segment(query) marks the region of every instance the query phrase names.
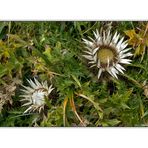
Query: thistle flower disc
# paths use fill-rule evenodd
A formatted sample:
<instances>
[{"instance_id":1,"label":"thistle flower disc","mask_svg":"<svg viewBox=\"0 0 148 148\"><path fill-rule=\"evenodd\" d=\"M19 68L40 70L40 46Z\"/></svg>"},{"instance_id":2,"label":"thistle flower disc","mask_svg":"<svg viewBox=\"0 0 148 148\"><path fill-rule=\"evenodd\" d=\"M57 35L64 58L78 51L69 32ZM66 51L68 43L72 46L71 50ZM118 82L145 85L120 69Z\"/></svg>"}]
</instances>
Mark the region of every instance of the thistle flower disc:
<instances>
[{"instance_id":1,"label":"thistle flower disc","mask_svg":"<svg viewBox=\"0 0 148 148\"><path fill-rule=\"evenodd\" d=\"M48 96L54 88L53 89L51 84L49 88L47 82L47 81L41 83L36 79L34 77L34 82L30 79L31 80L27 80L30 85L31 86L25 87L27 86L21 85L25 88L23 90L22 88L23 95L21 95L21 97L25 98L20 101L26 101L28 102L22 105L23 106L30 106L23 112L25 113L37 110L40 112L43 108L45 104L45 98L48 97Z\"/></svg>"},{"instance_id":2,"label":"thistle flower disc","mask_svg":"<svg viewBox=\"0 0 148 148\"><path fill-rule=\"evenodd\" d=\"M119 34L116 32L113 36L110 32L110 30L107 32L104 31L103 34L99 33L97 29L96 32L92 32L94 33L95 39L91 39L93 38L89 37L90 40L83 39L83 40L86 45L86 49L88 50L84 51L87 54L82 56L89 60L90 67L95 67L95 66L99 69L98 74L98 80L103 72L106 71L113 77L118 78L117 75L117 74L122 73L124 73L125 68L121 65L124 64L130 64L131 60L126 57L129 57L133 55L128 51L132 48L126 48L128 44L127 41L124 41L124 37L123 36L120 40L120 34Z\"/></svg>"}]
</instances>

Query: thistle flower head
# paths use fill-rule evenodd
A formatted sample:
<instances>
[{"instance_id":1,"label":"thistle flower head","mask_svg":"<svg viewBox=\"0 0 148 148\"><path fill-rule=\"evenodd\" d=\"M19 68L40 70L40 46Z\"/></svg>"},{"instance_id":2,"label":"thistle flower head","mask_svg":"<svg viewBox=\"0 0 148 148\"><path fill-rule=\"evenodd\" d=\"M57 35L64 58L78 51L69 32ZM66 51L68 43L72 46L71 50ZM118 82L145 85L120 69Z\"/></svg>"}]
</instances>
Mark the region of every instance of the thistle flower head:
<instances>
[{"instance_id":1,"label":"thistle flower head","mask_svg":"<svg viewBox=\"0 0 148 148\"><path fill-rule=\"evenodd\" d=\"M130 64L131 60L127 58L133 55L128 51L132 48L126 48L128 44L127 41L124 41L124 37L123 36L120 40L120 34L119 34L116 32L113 36L110 32L110 30L105 32L101 33L100 34L98 30L95 31L97 32L93 32L95 37L95 39L91 39L93 38L89 37L90 40L83 39L83 40L86 45L86 51L83 51L87 54L83 55L86 59L90 60L89 61L90 67L96 67L99 69L98 74L98 80L103 72L106 71L113 77L118 78L117 75L117 74L122 73L124 73L125 68L121 65L124 64Z\"/></svg>"},{"instance_id":2,"label":"thistle flower head","mask_svg":"<svg viewBox=\"0 0 148 148\"><path fill-rule=\"evenodd\" d=\"M20 96L23 98L21 101L26 101L26 103L21 106L30 106L23 112L25 113L37 110L38 111L40 112L44 107L45 103L45 98L48 97L48 96L54 88L53 89L51 84L49 88L47 82L47 81L41 83L36 79L34 77L34 82L30 79L31 80L27 80L30 85L31 86L27 86L21 85L25 88L21 90L24 94Z\"/></svg>"}]
</instances>

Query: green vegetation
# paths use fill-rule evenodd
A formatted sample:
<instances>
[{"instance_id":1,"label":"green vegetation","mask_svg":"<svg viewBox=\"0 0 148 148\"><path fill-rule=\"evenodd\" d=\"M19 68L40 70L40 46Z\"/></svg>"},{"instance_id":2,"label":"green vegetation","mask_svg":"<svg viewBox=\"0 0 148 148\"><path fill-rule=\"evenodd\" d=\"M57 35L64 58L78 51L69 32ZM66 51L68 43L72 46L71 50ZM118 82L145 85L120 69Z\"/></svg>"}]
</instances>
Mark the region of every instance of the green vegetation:
<instances>
[{"instance_id":1,"label":"green vegetation","mask_svg":"<svg viewBox=\"0 0 148 148\"><path fill-rule=\"evenodd\" d=\"M148 86L146 82L148 78L148 27L147 22L0 22L0 126L5 127L13 126L18 127L27 126L39 126L43 127L60 126L85 126L92 127L117 126L121 127L132 126L148 126ZM105 30L109 28L113 32L117 31L128 40L129 45L127 46L132 47L131 52L135 55L131 57L132 61L132 64L125 66L125 74L118 75L118 79L113 78L109 79L97 79L97 71L90 69L86 59L82 56L85 48L82 38L92 37L95 30L100 29ZM23 114L27 107L22 107L21 96L20 98L22 85L29 86L27 79L33 79L34 77L41 82L47 80L48 84L52 84L54 88L46 102L45 109L40 113L34 112Z\"/></svg>"}]
</instances>

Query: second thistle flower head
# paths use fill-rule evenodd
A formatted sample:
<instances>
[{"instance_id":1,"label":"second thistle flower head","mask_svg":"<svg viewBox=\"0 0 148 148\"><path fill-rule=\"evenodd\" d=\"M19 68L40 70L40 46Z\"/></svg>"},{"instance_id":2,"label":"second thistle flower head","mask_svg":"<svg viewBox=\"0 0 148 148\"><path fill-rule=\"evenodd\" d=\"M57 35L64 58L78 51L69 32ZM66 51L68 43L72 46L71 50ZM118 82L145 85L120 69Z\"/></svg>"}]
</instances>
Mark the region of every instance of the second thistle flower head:
<instances>
[{"instance_id":1,"label":"second thistle flower head","mask_svg":"<svg viewBox=\"0 0 148 148\"><path fill-rule=\"evenodd\" d=\"M24 114L25 113L37 110L40 112L43 107L44 107L45 103L45 98L48 97L48 96L54 88L53 89L51 84L49 88L47 82L47 81L41 83L36 79L34 77L34 82L30 79L31 80L27 80L30 85L31 86L24 86L23 84L24 89L22 89L23 95L21 95L21 97L25 98L20 101L28 101L22 106L30 106L25 110Z\"/></svg>"},{"instance_id":2,"label":"second thistle flower head","mask_svg":"<svg viewBox=\"0 0 148 148\"><path fill-rule=\"evenodd\" d=\"M130 64L131 60L127 58L133 55L128 51L132 48L126 48L128 44L127 41L124 41L124 37L123 36L120 40L120 34L119 34L116 32L113 36L110 32L110 30L105 32L101 33L100 34L98 30L95 31L97 32L93 32L95 37L95 39L91 39L93 38L89 37L90 40L83 39L85 44L86 44L86 49L88 50L84 51L87 54L82 56L89 60L89 64L91 64L90 68L91 67L95 67L95 66L99 69L98 74L98 80L103 72L106 71L113 77L118 78L117 75L119 72L124 73L123 70L125 70L122 64Z\"/></svg>"}]
</instances>

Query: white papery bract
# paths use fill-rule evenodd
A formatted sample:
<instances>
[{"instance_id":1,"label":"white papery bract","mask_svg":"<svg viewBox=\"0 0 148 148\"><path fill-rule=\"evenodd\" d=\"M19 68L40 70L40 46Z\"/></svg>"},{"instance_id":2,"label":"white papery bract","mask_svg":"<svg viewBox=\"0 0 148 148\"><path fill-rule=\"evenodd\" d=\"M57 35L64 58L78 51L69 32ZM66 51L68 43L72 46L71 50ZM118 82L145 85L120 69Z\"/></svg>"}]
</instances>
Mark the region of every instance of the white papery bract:
<instances>
[{"instance_id":1,"label":"white papery bract","mask_svg":"<svg viewBox=\"0 0 148 148\"><path fill-rule=\"evenodd\" d=\"M22 85L24 89L21 89L21 90L24 94L20 96L20 97L24 98L20 101L26 101L26 103L21 106L30 106L23 112L25 113L29 112L33 112L37 110L37 111L41 112L40 111L43 109L46 102L45 103L45 98L49 97L48 96L54 88L53 89L51 84L49 88L47 82L47 81L41 83L36 79L34 77L34 82L30 79L31 80L27 80L30 85L31 86L26 86Z\"/></svg>"},{"instance_id":2,"label":"white papery bract","mask_svg":"<svg viewBox=\"0 0 148 148\"><path fill-rule=\"evenodd\" d=\"M86 49L88 50L83 51L87 54L83 55L86 59L90 60L89 61L90 67L96 67L99 69L98 74L98 80L103 72L108 72L111 76L117 78L118 80L117 74L122 73L124 73L125 67L124 69L123 64L130 64L131 62L130 58L129 60L128 58L133 55L128 51L132 49L130 48L126 48L128 45L127 41L128 40L124 41L124 37L120 38L120 34L119 34L116 32L113 36L110 32L110 30L108 31L103 31L101 34L97 29L96 32L93 32L95 37L93 40L91 37L87 37L91 40L82 39L86 45Z\"/></svg>"}]
</instances>

